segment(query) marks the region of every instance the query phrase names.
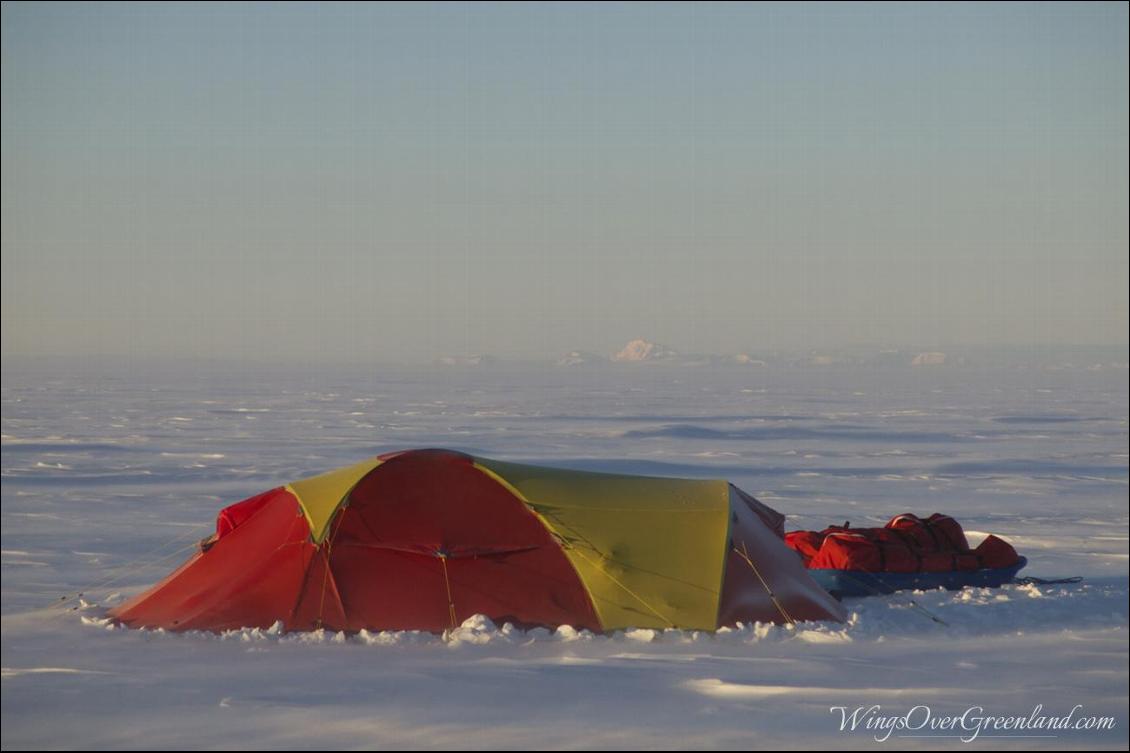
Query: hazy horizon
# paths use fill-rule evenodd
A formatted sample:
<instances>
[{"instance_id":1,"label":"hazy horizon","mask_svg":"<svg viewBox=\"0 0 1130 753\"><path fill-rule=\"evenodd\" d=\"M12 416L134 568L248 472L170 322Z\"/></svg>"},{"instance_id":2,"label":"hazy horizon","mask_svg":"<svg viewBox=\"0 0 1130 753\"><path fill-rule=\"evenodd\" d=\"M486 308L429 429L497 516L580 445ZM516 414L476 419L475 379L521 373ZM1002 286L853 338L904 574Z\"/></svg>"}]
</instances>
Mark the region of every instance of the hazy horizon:
<instances>
[{"instance_id":1,"label":"hazy horizon","mask_svg":"<svg viewBox=\"0 0 1130 753\"><path fill-rule=\"evenodd\" d=\"M770 371L785 370L817 373L838 370L945 372L954 374L971 370L1036 370L1046 372L1124 374L1130 360L1130 345L1068 345L1062 346L1000 345L974 346L951 344L941 351L920 347L860 344L818 349L749 349L739 352L678 351L674 357L640 361L616 361L613 352L579 349L543 356L508 356L495 353L452 353L416 358L391 356L382 352L359 351L311 359L296 354L254 352L203 354L125 351L113 353L3 353L4 374L39 373L46 375L134 372L201 374L236 372L241 374L282 372L330 374L370 369L464 371L555 371L629 375L711 373L728 372L753 378ZM913 363L916 357L940 353L946 358L940 362ZM743 362L732 357L747 354L752 360ZM570 358L574 352L580 353L580 360Z\"/></svg>"},{"instance_id":2,"label":"hazy horizon","mask_svg":"<svg viewBox=\"0 0 1130 753\"><path fill-rule=\"evenodd\" d=\"M130 355L351 360L368 353L404 362L480 353L540 360L581 348L606 355L641 337L690 353L820 350L870 343L919 348L1125 346L1128 339L1128 11L1124 3L910 5L463 4L3 4L2 354L6 355Z\"/></svg>"}]
</instances>

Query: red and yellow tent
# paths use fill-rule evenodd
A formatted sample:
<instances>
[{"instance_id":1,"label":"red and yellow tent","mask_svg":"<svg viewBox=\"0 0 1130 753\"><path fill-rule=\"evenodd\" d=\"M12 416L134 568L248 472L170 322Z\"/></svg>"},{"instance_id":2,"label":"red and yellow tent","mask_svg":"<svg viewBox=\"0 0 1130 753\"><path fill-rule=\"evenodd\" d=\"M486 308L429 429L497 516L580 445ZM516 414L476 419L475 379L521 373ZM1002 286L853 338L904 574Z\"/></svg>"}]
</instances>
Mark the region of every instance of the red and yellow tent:
<instances>
[{"instance_id":1,"label":"red and yellow tent","mask_svg":"<svg viewBox=\"0 0 1130 753\"><path fill-rule=\"evenodd\" d=\"M185 564L152 588L111 611L111 616L126 626L214 630L269 626L280 620L287 630L445 630L478 613L523 627L568 625L600 631L639 627L712 630L741 621L843 620L843 608L809 577L798 557L782 543L782 516L725 481L645 477L573 471L496 461L446 450L430 449L393 453L268 491L220 511L215 532Z\"/></svg>"}]
</instances>

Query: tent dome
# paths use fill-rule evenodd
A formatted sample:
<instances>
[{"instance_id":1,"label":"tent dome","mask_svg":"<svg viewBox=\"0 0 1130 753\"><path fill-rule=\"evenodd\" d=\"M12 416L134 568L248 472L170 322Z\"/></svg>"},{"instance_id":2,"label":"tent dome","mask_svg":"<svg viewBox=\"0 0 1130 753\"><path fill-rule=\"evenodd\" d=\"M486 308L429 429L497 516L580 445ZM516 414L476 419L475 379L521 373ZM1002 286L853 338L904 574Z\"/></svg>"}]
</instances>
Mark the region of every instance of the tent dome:
<instances>
[{"instance_id":1,"label":"tent dome","mask_svg":"<svg viewBox=\"0 0 1130 753\"><path fill-rule=\"evenodd\" d=\"M225 508L218 514L216 531L187 562L155 586L111 611L110 616L126 626L213 630L269 626L280 620L287 630L446 630L476 613L524 627L568 625L600 632L629 627L712 629L742 621L843 620L843 608L808 575L798 557L782 543L782 516L725 481L664 478L585 472L496 461L447 450L427 449L392 453L271 490Z\"/></svg>"}]
</instances>

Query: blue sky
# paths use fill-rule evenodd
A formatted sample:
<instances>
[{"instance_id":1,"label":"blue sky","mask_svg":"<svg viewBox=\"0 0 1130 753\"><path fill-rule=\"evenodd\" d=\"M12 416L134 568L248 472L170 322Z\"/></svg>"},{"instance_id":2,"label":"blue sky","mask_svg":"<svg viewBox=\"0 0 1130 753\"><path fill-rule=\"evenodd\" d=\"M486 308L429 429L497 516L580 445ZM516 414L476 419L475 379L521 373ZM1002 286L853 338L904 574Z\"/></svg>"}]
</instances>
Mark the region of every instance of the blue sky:
<instances>
[{"instance_id":1,"label":"blue sky","mask_svg":"<svg viewBox=\"0 0 1130 753\"><path fill-rule=\"evenodd\" d=\"M856 344L1125 344L1127 340L1128 69L1127 4L414 4L3 4L3 38L3 353L133 354L417 360L455 352L538 358L577 348L608 352L639 336L700 353L819 348Z\"/></svg>"}]
</instances>

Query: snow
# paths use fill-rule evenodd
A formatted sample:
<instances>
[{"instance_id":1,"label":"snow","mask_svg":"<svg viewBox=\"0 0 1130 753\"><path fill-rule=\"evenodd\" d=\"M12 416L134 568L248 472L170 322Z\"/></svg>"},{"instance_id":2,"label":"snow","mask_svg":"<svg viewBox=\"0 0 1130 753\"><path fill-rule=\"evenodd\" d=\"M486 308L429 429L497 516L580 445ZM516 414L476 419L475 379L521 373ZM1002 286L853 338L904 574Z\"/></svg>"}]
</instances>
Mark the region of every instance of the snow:
<instances>
[{"instance_id":1,"label":"snow","mask_svg":"<svg viewBox=\"0 0 1130 753\"><path fill-rule=\"evenodd\" d=\"M872 729L841 730L841 712L877 705L889 716L926 706L938 719L979 706L987 716L1067 715L1113 717L1114 729L1041 730L1051 738L978 739L985 748L1008 743L1037 748L1126 748L1128 665L1127 383L1118 370L726 368L573 369L495 364L491 369L311 368L187 363L114 366L4 359L2 395L2 747L244 747L703 748L957 745L959 741L905 736L939 732L897 729L881 744ZM503 459L609 471L726 478L788 515L789 529L839 522L878 526L896 512L950 512L978 536L992 532L1011 541L1031 562L1022 575L1085 576L1082 583L911 593L849 601L846 624L744 625L717 633L640 629L599 635L565 626L524 631L477 616L442 637L418 632L286 633L279 627L214 634L123 630L105 620L106 608L167 574L212 526L218 508L272 486L388 450L438 445Z\"/></svg>"}]
</instances>

